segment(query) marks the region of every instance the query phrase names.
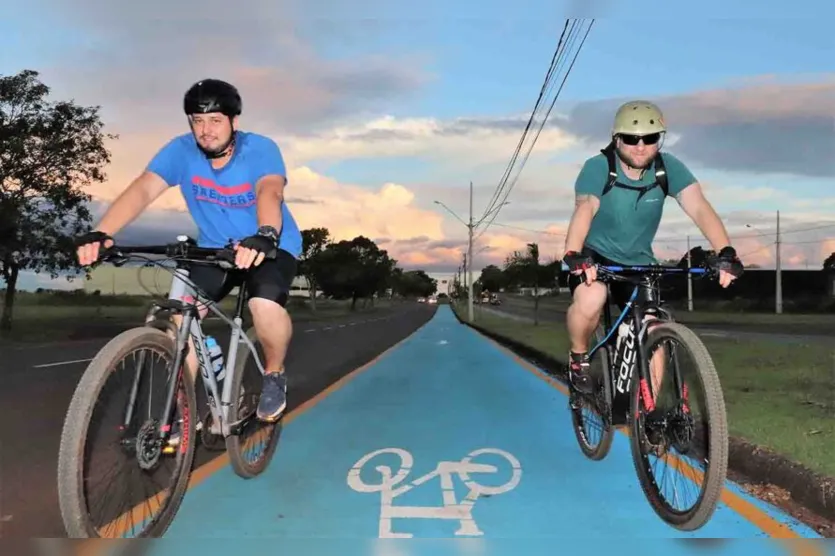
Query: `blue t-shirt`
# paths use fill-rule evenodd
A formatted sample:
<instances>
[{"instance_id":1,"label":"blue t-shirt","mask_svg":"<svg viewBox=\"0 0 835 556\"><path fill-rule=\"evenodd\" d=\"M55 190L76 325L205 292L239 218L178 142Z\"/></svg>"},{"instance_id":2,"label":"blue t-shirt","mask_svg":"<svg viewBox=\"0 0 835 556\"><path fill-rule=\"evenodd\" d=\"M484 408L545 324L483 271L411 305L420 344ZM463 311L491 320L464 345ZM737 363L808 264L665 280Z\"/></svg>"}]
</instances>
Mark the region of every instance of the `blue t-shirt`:
<instances>
[{"instance_id":1,"label":"blue t-shirt","mask_svg":"<svg viewBox=\"0 0 835 556\"><path fill-rule=\"evenodd\" d=\"M219 248L226 246L230 240L238 241L257 232L258 226L255 184L264 176L275 173L286 178L286 169L280 149L272 139L255 133L238 131L236 144L232 157L223 168L215 169L199 148L194 137L190 132L174 138L159 151L147 166L148 170L158 175L171 186L179 185L191 215L199 231L198 245L202 247ZM280 233L279 246L297 258L301 255L302 245L301 233L286 203L282 202L282 226Z\"/></svg>"}]
</instances>

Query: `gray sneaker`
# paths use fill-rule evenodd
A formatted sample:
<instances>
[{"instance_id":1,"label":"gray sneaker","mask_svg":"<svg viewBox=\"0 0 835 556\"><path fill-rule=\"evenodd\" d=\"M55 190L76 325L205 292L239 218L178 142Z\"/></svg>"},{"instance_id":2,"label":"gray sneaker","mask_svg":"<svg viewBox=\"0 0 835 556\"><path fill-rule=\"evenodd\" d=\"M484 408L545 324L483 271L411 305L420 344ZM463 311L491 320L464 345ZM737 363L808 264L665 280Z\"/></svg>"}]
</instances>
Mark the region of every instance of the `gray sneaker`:
<instances>
[{"instance_id":1,"label":"gray sneaker","mask_svg":"<svg viewBox=\"0 0 835 556\"><path fill-rule=\"evenodd\" d=\"M276 421L286 407L286 400L287 380L284 373L269 373L263 376L262 389L259 404L257 410L257 416L260 420L269 422Z\"/></svg>"}]
</instances>

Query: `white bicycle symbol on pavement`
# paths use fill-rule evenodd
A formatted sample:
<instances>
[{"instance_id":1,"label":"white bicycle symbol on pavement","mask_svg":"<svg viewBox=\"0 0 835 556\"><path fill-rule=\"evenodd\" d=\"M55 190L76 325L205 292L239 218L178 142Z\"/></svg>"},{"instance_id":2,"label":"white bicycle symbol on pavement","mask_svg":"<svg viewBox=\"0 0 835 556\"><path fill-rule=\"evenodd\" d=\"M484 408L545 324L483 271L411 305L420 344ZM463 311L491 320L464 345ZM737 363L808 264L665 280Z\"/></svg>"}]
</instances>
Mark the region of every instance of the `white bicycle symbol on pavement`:
<instances>
[{"instance_id":1,"label":"white bicycle symbol on pavement","mask_svg":"<svg viewBox=\"0 0 835 556\"><path fill-rule=\"evenodd\" d=\"M381 492L381 509L379 523L379 538L411 538L413 534L392 532L392 519L405 518L458 520L461 524L455 534L459 536L483 536L472 516L473 505L479 497L497 495L511 491L519 484L522 472L520 463L514 456L500 449L485 448L472 451L460 461L441 461L434 470L399 488L393 488L404 481L412 469L414 460L409 452L399 448L383 448L367 454L358 460L348 473L347 483L353 490L363 493ZM435 478L440 477L443 506L393 506L395 498ZM485 454L499 455L507 461L512 469L510 479L500 486L484 486L470 479L470 473L483 473L496 474L498 470L497 466L471 462L474 458ZM385 454L394 454L400 458L400 467L395 475L388 465L377 465L374 469L380 473L382 480L375 484L364 483L361 477L362 468L375 457ZM457 501L453 483L453 475L457 475L469 490L461 502Z\"/></svg>"}]
</instances>

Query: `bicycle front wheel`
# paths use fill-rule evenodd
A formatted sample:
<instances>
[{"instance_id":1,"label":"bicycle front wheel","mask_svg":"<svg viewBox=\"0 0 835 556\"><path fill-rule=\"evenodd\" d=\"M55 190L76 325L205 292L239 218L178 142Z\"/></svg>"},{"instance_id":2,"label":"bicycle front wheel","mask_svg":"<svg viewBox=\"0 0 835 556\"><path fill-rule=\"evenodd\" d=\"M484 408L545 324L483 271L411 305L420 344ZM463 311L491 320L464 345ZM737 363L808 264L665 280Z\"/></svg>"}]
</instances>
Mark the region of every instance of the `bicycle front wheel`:
<instances>
[{"instance_id":1,"label":"bicycle front wheel","mask_svg":"<svg viewBox=\"0 0 835 556\"><path fill-rule=\"evenodd\" d=\"M72 538L109 537L159 537L167 530L185 495L194 455L195 421L195 385L180 372L172 373L175 356L175 342L165 333L152 327L140 327L123 332L108 343L90 363L76 388L64 422L58 458L58 489L60 509L67 533ZM177 380L172 414L166 422L159 422L171 380ZM156 440L157 431L164 425L171 425L171 439L163 445ZM104 436L103 453L95 453L91 439L95 435ZM133 397L131 417L125 426L126 408ZM115 393L110 390L121 383L125 393ZM104 403L108 396L115 398L108 408ZM96 487L109 491L96 497ZM162 477L167 469L172 475L166 480ZM119 488L127 490L121 494L111 492ZM155 376L157 366L163 371Z\"/></svg>"},{"instance_id":2,"label":"bicycle front wheel","mask_svg":"<svg viewBox=\"0 0 835 556\"><path fill-rule=\"evenodd\" d=\"M695 333L680 323L666 322L652 327L645 340L643 357L650 362L658 347L664 346L664 362L659 391L650 395L647 381L633 382L631 441L633 460L642 489L656 514L668 524L680 530L689 531L698 529L708 522L717 507L727 475L728 459L728 427L722 388L712 359L705 345ZM671 464L672 472L661 472L662 478L670 478L678 483L669 500L655 476L655 468L662 460ZM679 499L698 482L702 483L691 507L678 507ZM695 371L691 385L687 384L679 367L681 362L687 358ZM703 471L695 469L697 460L703 461L707 468Z\"/></svg>"}]
</instances>

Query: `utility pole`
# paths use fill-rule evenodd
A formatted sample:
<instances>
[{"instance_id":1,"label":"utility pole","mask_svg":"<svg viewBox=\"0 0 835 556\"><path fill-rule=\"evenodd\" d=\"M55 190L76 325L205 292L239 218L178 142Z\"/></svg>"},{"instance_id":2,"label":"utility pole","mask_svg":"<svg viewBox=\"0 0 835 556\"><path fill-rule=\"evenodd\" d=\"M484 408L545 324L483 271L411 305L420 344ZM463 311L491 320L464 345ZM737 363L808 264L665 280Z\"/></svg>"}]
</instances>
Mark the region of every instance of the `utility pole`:
<instances>
[{"instance_id":1,"label":"utility pole","mask_svg":"<svg viewBox=\"0 0 835 556\"><path fill-rule=\"evenodd\" d=\"M687 239L687 263L688 273L687 277L688 293L688 311L691 312L693 311L693 303L692 280L692 274L689 272L692 266L691 253L690 237L688 234Z\"/></svg>"},{"instance_id":2,"label":"utility pole","mask_svg":"<svg viewBox=\"0 0 835 556\"><path fill-rule=\"evenodd\" d=\"M776 280L775 303L775 310L777 314L782 314L783 310L782 295L781 264L781 249L780 226L780 213L778 209L777 213L776 232L776 253L775 257L776 263Z\"/></svg>"},{"instance_id":3,"label":"utility pole","mask_svg":"<svg viewBox=\"0 0 835 556\"><path fill-rule=\"evenodd\" d=\"M469 263L468 270L468 317L470 322L474 322L473 297L473 287L472 272L473 258L472 254L473 234L473 184L470 180L469 201L469 213L468 236L468 259Z\"/></svg>"},{"instance_id":4,"label":"utility pole","mask_svg":"<svg viewBox=\"0 0 835 556\"><path fill-rule=\"evenodd\" d=\"M467 254L465 253L463 257L463 285L465 292L467 289L467 268L468 270L467 261Z\"/></svg>"}]
</instances>

